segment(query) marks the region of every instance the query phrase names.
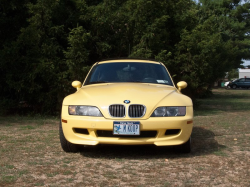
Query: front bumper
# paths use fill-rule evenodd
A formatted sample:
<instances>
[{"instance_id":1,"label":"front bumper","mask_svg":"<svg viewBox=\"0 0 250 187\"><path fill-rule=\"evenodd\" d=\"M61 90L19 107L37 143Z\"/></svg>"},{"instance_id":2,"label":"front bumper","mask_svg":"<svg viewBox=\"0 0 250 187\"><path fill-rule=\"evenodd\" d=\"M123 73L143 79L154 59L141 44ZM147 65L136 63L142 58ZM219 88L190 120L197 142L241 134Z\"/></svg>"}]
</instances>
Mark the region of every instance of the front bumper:
<instances>
[{"instance_id":1,"label":"front bumper","mask_svg":"<svg viewBox=\"0 0 250 187\"><path fill-rule=\"evenodd\" d=\"M62 112L62 126L64 135L66 139L70 142L74 144L88 145L107 144L135 145L153 144L157 146L162 146L179 145L184 143L188 140L191 135L193 126L193 114L192 107L187 107L187 115L183 117L153 117L146 119L142 120L138 119L107 119L103 117L74 116L68 114L68 107L63 105ZM113 121L139 121L140 123L141 131L149 131L153 130L158 132L155 137L138 138L128 137L125 136L121 137L98 137L97 130L106 130L113 131ZM166 130L170 129L180 129L179 133L175 134L165 135ZM88 134L84 134L78 133L73 130L76 128L88 129Z\"/></svg>"}]
</instances>

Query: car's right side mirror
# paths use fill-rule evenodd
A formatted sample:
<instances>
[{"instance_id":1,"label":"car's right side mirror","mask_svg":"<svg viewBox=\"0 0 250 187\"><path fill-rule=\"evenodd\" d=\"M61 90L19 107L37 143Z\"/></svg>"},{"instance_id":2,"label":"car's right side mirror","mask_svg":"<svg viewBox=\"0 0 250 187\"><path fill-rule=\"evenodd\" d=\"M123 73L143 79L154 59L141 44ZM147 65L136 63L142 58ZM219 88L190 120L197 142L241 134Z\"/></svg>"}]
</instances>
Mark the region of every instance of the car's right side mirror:
<instances>
[{"instance_id":1,"label":"car's right side mirror","mask_svg":"<svg viewBox=\"0 0 250 187\"><path fill-rule=\"evenodd\" d=\"M82 85L80 81L73 81L72 84L72 86L78 90Z\"/></svg>"},{"instance_id":2,"label":"car's right side mirror","mask_svg":"<svg viewBox=\"0 0 250 187\"><path fill-rule=\"evenodd\" d=\"M177 83L177 87L179 91L180 91L185 88L187 87L187 83L185 81L181 81Z\"/></svg>"}]
</instances>

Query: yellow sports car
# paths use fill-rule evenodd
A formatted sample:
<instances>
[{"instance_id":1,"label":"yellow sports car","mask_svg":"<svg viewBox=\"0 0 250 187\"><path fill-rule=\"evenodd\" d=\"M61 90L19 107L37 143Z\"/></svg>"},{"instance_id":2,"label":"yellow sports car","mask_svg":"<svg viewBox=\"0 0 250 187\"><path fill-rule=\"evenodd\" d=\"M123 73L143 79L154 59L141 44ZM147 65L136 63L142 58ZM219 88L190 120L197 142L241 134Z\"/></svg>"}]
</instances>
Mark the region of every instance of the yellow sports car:
<instances>
[{"instance_id":1,"label":"yellow sports car","mask_svg":"<svg viewBox=\"0 0 250 187\"><path fill-rule=\"evenodd\" d=\"M84 82L75 81L71 84L76 90L76 92L66 97L63 102L62 106L61 121L59 127L60 138L62 149L66 152L78 152L80 145L114 144L125 145L139 145L152 144L158 146L176 146L178 150L184 153L189 153L191 149L191 136L193 125L193 107L192 100L181 93L181 89L183 89L187 86L186 82L182 81L178 83L176 88L166 68L163 63L149 60L126 59L120 60L109 60L97 62L93 65Z\"/></svg>"}]
</instances>

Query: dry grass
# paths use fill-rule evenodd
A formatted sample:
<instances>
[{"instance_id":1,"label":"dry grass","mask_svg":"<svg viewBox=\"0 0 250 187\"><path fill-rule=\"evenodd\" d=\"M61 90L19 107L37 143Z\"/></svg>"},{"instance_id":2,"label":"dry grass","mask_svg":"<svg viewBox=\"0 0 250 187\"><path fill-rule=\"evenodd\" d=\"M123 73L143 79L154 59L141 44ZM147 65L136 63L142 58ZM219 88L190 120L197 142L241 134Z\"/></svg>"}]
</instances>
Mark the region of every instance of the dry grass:
<instances>
[{"instance_id":1,"label":"dry grass","mask_svg":"<svg viewBox=\"0 0 250 187\"><path fill-rule=\"evenodd\" d=\"M214 91L214 97L200 101L200 108L194 113L196 114L194 119L195 125L192 136L193 149L191 154L175 154L172 147L136 146L100 146L93 148L89 147L85 147L81 153L71 154L63 152L60 146L58 132L58 119L19 117L13 117L9 118L5 117L0 117L0 186L92 186L133 186L137 187L142 186L193 186L249 186L250 182L250 108L250 90L225 90L219 89Z\"/></svg>"}]
</instances>

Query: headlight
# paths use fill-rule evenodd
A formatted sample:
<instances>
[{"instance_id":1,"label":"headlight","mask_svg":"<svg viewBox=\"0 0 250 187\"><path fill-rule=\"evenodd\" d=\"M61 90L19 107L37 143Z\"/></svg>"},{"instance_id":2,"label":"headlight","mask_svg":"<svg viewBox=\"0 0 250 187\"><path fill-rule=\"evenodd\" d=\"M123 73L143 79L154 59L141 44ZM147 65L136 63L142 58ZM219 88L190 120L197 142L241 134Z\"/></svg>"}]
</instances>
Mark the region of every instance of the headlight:
<instances>
[{"instance_id":1,"label":"headlight","mask_svg":"<svg viewBox=\"0 0 250 187\"><path fill-rule=\"evenodd\" d=\"M185 116L186 114L186 107L182 107L184 106L180 107L160 107L156 108L152 115L150 116L153 117L162 117L177 116Z\"/></svg>"},{"instance_id":2,"label":"headlight","mask_svg":"<svg viewBox=\"0 0 250 187\"><path fill-rule=\"evenodd\" d=\"M91 106L76 106L70 105L68 109L70 115L74 115L87 116L94 116L101 117L103 116L97 107Z\"/></svg>"}]
</instances>

